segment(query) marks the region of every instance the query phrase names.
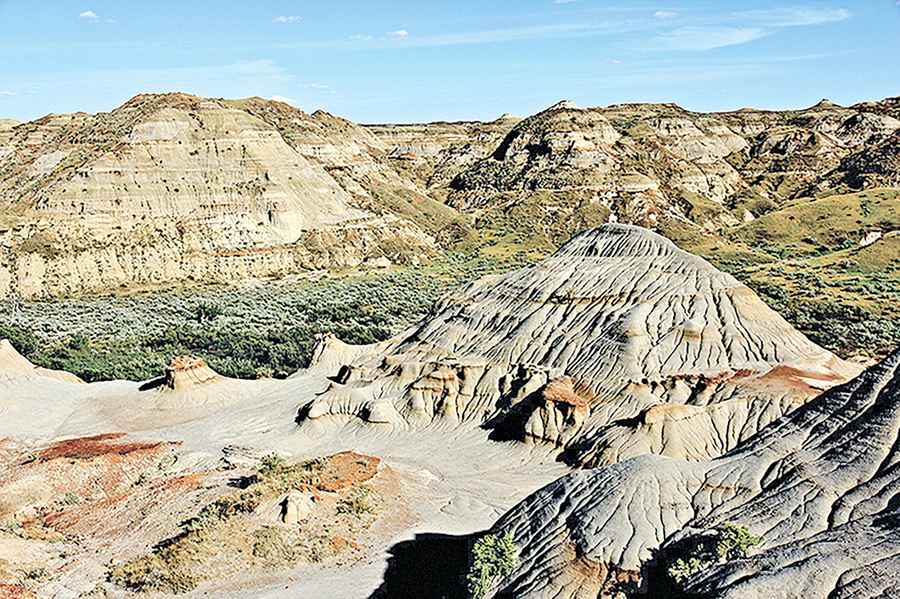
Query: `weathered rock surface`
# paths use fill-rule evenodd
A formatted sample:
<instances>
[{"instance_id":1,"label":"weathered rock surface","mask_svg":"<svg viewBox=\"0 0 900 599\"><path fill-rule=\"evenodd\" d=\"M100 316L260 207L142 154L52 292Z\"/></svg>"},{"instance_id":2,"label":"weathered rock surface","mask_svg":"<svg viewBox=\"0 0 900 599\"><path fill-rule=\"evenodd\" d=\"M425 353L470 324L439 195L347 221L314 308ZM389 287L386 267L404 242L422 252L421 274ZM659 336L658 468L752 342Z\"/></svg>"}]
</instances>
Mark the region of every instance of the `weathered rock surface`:
<instances>
[{"instance_id":1,"label":"weathered rock surface","mask_svg":"<svg viewBox=\"0 0 900 599\"><path fill-rule=\"evenodd\" d=\"M539 190L589 192L621 221L653 226L663 213L686 217L700 224L712 218L720 224L736 223L747 207L759 211L764 205L836 187L842 189L891 184L891 176L861 178L861 171L872 169L897 173L896 164L873 167L896 155L890 138L900 127L894 98L882 102L862 104L847 108L824 102L805 110L774 112L749 110L707 114L690 112L672 104L628 104L582 109L563 102L518 123L492 153L461 173L451 182L450 204L464 209L486 206ZM873 155L872 146L888 144Z\"/></svg>"},{"instance_id":2,"label":"weathered rock surface","mask_svg":"<svg viewBox=\"0 0 900 599\"><path fill-rule=\"evenodd\" d=\"M663 218L676 217L707 227L730 226L763 214L785 201L803 196L898 184L897 144L900 116L897 98L845 107L825 102L804 110L773 112L750 110L708 114L691 112L671 104L628 104L582 109L564 101L524 120L504 116L492 122L360 126L322 111L310 115L282 103L260 99L224 100L167 94L138 96L110 113L51 115L26 124L0 123L0 296L61 296L116 288L168 285L185 281L224 283L324 268L371 264L383 257L397 263L413 260L483 224L512 219L505 227L525 226L546 229L554 247L583 229L610 221L655 226Z\"/></svg>"},{"instance_id":3,"label":"weathered rock surface","mask_svg":"<svg viewBox=\"0 0 900 599\"><path fill-rule=\"evenodd\" d=\"M482 279L442 301L422 323L389 341L374 346L352 347L329 337L317 348L313 369L331 368L332 386L302 410L305 419L347 415L400 428L424 426L435 422L487 426L498 436L547 442L568 448L572 460L591 465L650 451L699 459L718 455L816 394L858 372L857 368L810 342L737 280L646 229L627 225L608 225L581 233L544 262L506 275Z\"/></svg>"},{"instance_id":4,"label":"weathered rock surface","mask_svg":"<svg viewBox=\"0 0 900 599\"><path fill-rule=\"evenodd\" d=\"M644 591L660 592L668 551L687 538L725 523L736 523L763 537L763 544L747 558L710 565L684 582L687 591L709 597L886 597L900 592L896 555L900 552L898 442L900 431L900 350L848 383L832 388L796 411L772 423L727 455L704 463L648 456L566 476L523 501L496 524L495 531L512 533L522 554L516 571L496 586L496 596L585 598L611 591L616 580L609 573L635 579L645 572Z\"/></svg>"},{"instance_id":5,"label":"weathered rock surface","mask_svg":"<svg viewBox=\"0 0 900 599\"><path fill-rule=\"evenodd\" d=\"M16 351L8 339L0 339L0 387L24 384L28 378L39 377L74 383L83 383L78 377L70 373L36 366Z\"/></svg>"},{"instance_id":6,"label":"weathered rock surface","mask_svg":"<svg viewBox=\"0 0 900 599\"><path fill-rule=\"evenodd\" d=\"M60 295L138 285L164 285L179 281L224 282L337 266L353 266L384 255L399 263L433 251L434 239L414 223L386 208L384 198L416 196L418 189L387 166L377 139L361 128L322 112L308 115L285 104L253 98L239 101L211 100L180 94L138 96L110 113L51 115L3 132L0 171L0 297L15 293L27 298Z\"/></svg>"}]
</instances>

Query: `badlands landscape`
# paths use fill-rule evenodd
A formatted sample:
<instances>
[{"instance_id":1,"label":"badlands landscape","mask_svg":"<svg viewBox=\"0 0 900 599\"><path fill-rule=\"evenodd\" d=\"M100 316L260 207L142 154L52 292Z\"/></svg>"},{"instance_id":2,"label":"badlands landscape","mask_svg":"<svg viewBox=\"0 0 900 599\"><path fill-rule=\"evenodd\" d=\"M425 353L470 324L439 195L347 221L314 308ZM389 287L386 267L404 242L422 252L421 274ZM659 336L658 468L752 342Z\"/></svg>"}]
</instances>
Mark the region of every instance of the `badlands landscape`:
<instances>
[{"instance_id":1,"label":"badlands landscape","mask_svg":"<svg viewBox=\"0 0 900 599\"><path fill-rule=\"evenodd\" d=\"M489 121L367 125L261 98L230 100L175 93L138 95L110 112L54 114L29 122L0 122L0 598L159 597L486 598L594 599L599 597L884 598L900 595L900 186L900 97L843 106L827 101L799 110L698 113L670 104L622 104L584 109L564 100L534 115Z\"/></svg>"}]
</instances>

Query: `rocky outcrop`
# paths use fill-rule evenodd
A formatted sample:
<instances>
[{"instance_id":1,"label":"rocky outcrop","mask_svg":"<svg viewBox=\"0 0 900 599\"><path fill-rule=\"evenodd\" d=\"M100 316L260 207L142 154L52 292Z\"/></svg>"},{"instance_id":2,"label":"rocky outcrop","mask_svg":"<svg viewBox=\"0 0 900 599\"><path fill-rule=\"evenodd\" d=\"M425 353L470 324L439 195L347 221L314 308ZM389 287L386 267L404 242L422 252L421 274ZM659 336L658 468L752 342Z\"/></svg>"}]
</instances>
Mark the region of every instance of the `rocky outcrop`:
<instances>
[{"instance_id":1,"label":"rocky outcrop","mask_svg":"<svg viewBox=\"0 0 900 599\"><path fill-rule=\"evenodd\" d=\"M4 143L0 163L0 203L5 215L0 227L0 297L14 293L29 298L144 285L164 285L180 281L229 282L249 277L275 276L312 269L360 265L367 259L385 256L400 264L434 251L434 239L414 223L393 213L377 198L399 189L406 194L416 194L415 186L398 176L387 164L375 138L362 129L323 113L308 115L284 104L254 99L239 101L211 100L180 94L138 96L110 113L53 115L14 128Z\"/></svg>"},{"instance_id":2,"label":"rocky outcrop","mask_svg":"<svg viewBox=\"0 0 900 599\"><path fill-rule=\"evenodd\" d=\"M70 383L82 383L81 379L74 375L64 371L54 370L36 366L18 352L7 339L0 339L0 387L8 385L12 387L26 382L25 380L36 377L55 380Z\"/></svg>"},{"instance_id":3,"label":"rocky outcrop","mask_svg":"<svg viewBox=\"0 0 900 599\"><path fill-rule=\"evenodd\" d=\"M709 564L679 583L685 591L708 597L883 597L899 591L895 565L900 542L897 530L900 471L896 468L900 414L900 351L851 381L833 388L792 413L771 423L727 455L705 463L648 456L566 476L523 501L496 524L495 533L513 533L521 558L515 572L496 585L496 596L588 598L613 589L584 570L583 563L602 564L604 571L621 571L643 576L643 592L672 592L666 566L679 555L676 550L693 537L729 522L743 526L764 539L748 558Z\"/></svg>"},{"instance_id":4,"label":"rocky outcrop","mask_svg":"<svg viewBox=\"0 0 900 599\"><path fill-rule=\"evenodd\" d=\"M487 426L501 436L550 443L566 448L571 461L592 465L647 451L701 459L725 452L766 424L859 370L810 342L738 281L648 230L626 225L607 225L578 235L551 257L531 267L502 276L485 278L442 300L427 319L410 330L379 345L353 349L330 338L318 348L313 366L331 364L332 386L302 409L303 417L352 416L401 429L438 422Z\"/></svg>"},{"instance_id":5,"label":"rocky outcrop","mask_svg":"<svg viewBox=\"0 0 900 599\"><path fill-rule=\"evenodd\" d=\"M878 150L879 158L870 156L872 146L883 143L900 128L892 100L844 108L832 103L820 103L806 110L778 112L748 110L707 114L691 112L672 104L625 104L599 108L579 108L564 101L518 123L489 155L461 172L450 183L449 203L461 209L509 209L510 203L523 202L534 191L548 191L587 194L614 213L618 221L654 226L663 215L686 218L700 225L733 225L745 218L745 210L761 212L770 206L817 191L836 191L893 184L887 176L862 178L858 172L875 163L884 163L889 149ZM897 169L885 164L882 169L895 174Z\"/></svg>"},{"instance_id":6,"label":"rocky outcrop","mask_svg":"<svg viewBox=\"0 0 900 599\"><path fill-rule=\"evenodd\" d=\"M407 173L425 189L442 196L450 182L457 174L472 166L478 161L488 156L519 119L504 114L497 120L490 122L465 122L447 123L366 125L366 129L376 136L388 149L386 155L398 171Z\"/></svg>"}]
</instances>

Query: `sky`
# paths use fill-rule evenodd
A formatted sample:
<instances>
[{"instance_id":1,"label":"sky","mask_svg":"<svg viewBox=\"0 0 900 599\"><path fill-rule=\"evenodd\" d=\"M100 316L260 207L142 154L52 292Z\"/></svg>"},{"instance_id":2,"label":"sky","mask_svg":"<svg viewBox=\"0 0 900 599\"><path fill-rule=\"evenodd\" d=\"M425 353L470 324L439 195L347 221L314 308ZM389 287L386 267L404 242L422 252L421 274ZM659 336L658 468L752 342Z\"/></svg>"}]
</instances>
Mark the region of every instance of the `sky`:
<instances>
[{"instance_id":1,"label":"sky","mask_svg":"<svg viewBox=\"0 0 900 599\"><path fill-rule=\"evenodd\" d=\"M806 107L825 97L842 104L900 95L900 0L697 1L593 0L274 1L179 0L0 0L0 116L28 120L53 112L108 111L139 93L181 91L206 96L232 98L254 96L284 100L308 111L323 109L359 122L417 122L439 120L493 119L503 113L528 116L564 98L586 107L626 102L675 102L691 110L706 111L751 107L775 109Z\"/></svg>"}]
</instances>

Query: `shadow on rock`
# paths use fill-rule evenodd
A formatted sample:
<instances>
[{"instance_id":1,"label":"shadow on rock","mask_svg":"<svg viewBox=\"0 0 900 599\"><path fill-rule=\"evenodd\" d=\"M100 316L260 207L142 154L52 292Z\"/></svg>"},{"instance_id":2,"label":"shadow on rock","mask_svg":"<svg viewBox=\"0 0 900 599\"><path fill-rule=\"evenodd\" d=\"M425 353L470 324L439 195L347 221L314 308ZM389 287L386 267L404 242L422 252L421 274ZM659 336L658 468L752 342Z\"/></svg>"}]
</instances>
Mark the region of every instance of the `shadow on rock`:
<instances>
[{"instance_id":1,"label":"shadow on rock","mask_svg":"<svg viewBox=\"0 0 900 599\"><path fill-rule=\"evenodd\" d=\"M398 543L390 549L390 556L382 584L368 599L467 599L466 576L470 548L479 535L465 535L461 536L427 533L417 535L411 540Z\"/></svg>"}]
</instances>

